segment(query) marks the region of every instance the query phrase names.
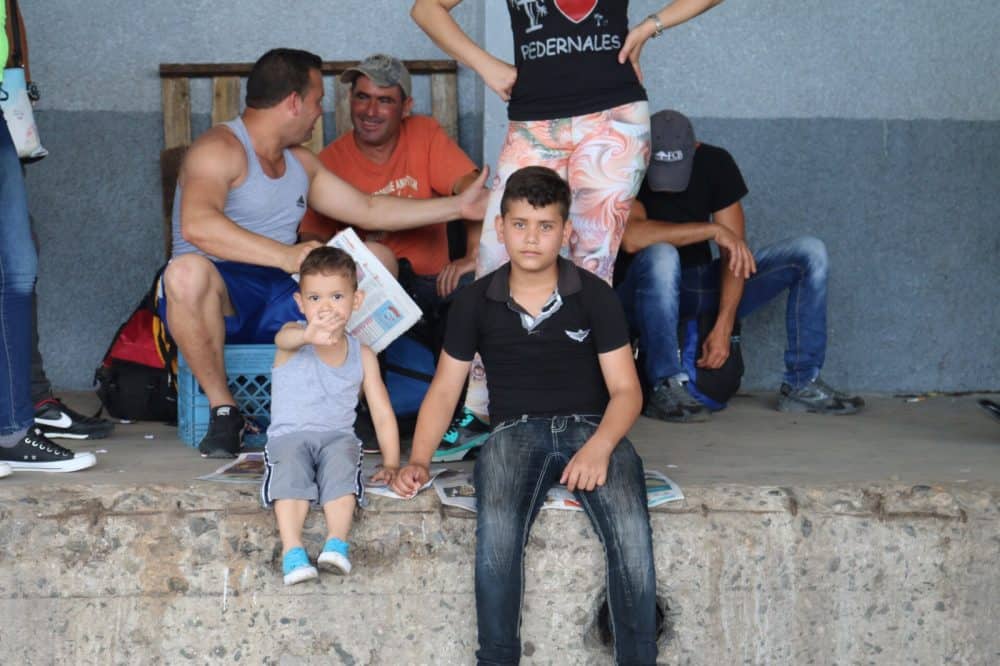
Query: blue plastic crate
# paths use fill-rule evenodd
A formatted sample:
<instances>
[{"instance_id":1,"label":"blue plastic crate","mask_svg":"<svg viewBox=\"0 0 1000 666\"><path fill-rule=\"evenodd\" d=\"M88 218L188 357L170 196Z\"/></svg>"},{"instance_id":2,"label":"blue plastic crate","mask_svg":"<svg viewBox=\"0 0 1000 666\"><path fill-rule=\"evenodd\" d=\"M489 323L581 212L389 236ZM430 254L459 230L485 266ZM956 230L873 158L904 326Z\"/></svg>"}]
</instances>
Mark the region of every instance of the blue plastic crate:
<instances>
[{"instance_id":1,"label":"blue plastic crate","mask_svg":"<svg viewBox=\"0 0 1000 666\"><path fill-rule=\"evenodd\" d=\"M261 428L261 434L252 436L247 435L243 442L249 446L263 446L266 442L266 429L270 421L271 387L271 372L276 349L274 345L225 345L224 358L229 388L244 415L254 420ZM198 384L184 358L180 355L178 370L178 431L180 439L190 446L196 447L207 431L209 420L209 404L207 398Z\"/></svg>"}]
</instances>

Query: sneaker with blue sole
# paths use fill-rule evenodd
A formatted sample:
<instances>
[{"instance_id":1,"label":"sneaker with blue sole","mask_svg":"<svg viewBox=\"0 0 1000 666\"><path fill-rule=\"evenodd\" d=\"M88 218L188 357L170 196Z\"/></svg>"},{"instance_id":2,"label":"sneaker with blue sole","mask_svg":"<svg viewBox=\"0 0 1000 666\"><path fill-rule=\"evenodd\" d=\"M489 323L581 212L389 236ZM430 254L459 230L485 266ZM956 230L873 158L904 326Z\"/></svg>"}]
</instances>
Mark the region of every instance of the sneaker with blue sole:
<instances>
[{"instance_id":1,"label":"sneaker with blue sole","mask_svg":"<svg viewBox=\"0 0 1000 666\"><path fill-rule=\"evenodd\" d=\"M490 426L467 409L463 409L462 414L455 418L432 457L432 462L450 462L463 460L469 452L483 445L489 437L490 431Z\"/></svg>"},{"instance_id":2,"label":"sneaker with blue sole","mask_svg":"<svg viewBox=\"0 0 1000 666\"><path fill-rule=\"evenodd\" d=\"M285 585L290 585L298 583L318 577L318 570L310 564L306 551L301 547L295 547L288 551L284 556L282 561L283 579Z\"/></svg>"}]
</instances>

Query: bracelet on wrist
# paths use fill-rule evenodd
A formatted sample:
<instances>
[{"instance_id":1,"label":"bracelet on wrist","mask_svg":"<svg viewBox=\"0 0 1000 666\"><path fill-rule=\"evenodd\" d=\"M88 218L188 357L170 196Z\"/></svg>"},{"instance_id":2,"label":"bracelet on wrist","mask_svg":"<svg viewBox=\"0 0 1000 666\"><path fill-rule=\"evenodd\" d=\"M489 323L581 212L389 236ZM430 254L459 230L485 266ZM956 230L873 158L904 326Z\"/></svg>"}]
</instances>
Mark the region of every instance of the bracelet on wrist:
<instances>
[{"instance_id":1,"label":"bracelet on wrist","mask_svg":"<svg viewBox=\"0 0 1000 666\"><path fill-rule=\"evenodd\" d=\"M656 38L660 36L664 31L666 29L662 22L656 13L648 15L647 20L653 21L654 27L654 32L650 38Z\"/></svg>"}]
</instances>

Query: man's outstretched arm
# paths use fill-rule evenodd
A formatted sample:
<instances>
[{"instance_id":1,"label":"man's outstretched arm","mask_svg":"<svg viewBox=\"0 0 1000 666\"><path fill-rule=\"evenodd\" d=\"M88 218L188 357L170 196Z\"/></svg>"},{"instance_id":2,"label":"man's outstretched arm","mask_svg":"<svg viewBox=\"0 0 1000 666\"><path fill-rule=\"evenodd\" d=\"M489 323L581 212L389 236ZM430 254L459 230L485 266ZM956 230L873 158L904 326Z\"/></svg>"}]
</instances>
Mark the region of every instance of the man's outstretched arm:
<instances>
[{"instance_id":1,"label":"man's outstretched arm","mask_svg":"<svg viewBox=\"0 0 1000 666\"><path fill-rule=\"evenodd\" d=\"M326 169L313 154L304 149L295 149L295 153L305 167L310 177L309 205L319 213L363 229L390 231L409 229L456 219L483 219L489 192L484 186L488 172L487 167L464 192L456 196L420 200L384 195L367 195L356 189Z\"/></svg>"},{"instance_id":2,"label":"man's outstretched arm","mask_svg":"<svg viewBox=\"0 0 1000 666\"><path fill-rule=\"evenodd\" d=\"M197 140L187 152L178 176L178 183L182 188L180 207L180 231L183 238L207 254L226 260L258 265L276 267L291 273L297 272L299 265L309 251L320 243L303 243L289 246L246 230L224 214L225 200L234 183L246 173L246 162L243 149L238 140L226 129L219 127L211 130Z\"/></svg>"}]
</instances>

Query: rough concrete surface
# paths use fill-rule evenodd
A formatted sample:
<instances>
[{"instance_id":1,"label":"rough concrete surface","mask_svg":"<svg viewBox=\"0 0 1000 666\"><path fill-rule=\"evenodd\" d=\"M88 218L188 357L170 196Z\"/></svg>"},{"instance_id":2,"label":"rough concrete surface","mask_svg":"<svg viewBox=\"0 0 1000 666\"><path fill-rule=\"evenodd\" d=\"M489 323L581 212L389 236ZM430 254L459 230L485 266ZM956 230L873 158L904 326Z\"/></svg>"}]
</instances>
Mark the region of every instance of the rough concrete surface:
<instances>
[{"instance_id":1,"label":"rough concrete surface","mask_svg":"<svg viewBox=\"0 0 1000 666\"><path fill-rule=\"evenodd\" d=\"M758 397L745 399L707 425L682 428L642 420L632 434L649 467L664 469L681 484L687 499L652 511L659 593L666 607L667 625L661 641L662 664L990 664L999 662L997 562L1000 557L1000 425L975 411L963 411L973 398L945 399L910 405L891 399L874 400L871 409L880 418L816 419L774 414ZM384 664L465 664L474 662L475 618L472 581L474 524L473 515L442 507L428 492L409 503L375 498L351 533L354 573L284 588L273 519L257 506L256 487L192 481L218 464L200 459L163 429L140 424L120 428L112 439L77 447L107 451L93 471L51 476L15 474L0 484L0 664ZM604 664L612 661L594 623L605 580L600 546L583 514L543 511L528 542L523 640L527 664ZM896 458L925 457L930 465L912 465L902 475L884 474L878 454L866 474L859 465L849 481L835 470L840 444L852 451L867 438L873 452L883 442ZM795 468L784 478L785 434L804 421L817 425L810 474ZM951 468L930 451L925 441L951 431ZM315 556L323 537L320 514L311 514L306 545ZM756 469L730 450L742 446L753 450ZM936 425L953 410L967 417L954 422ZM969 469L965 479L953 478L952 469Z\"/></svg>"}]
</instances>

